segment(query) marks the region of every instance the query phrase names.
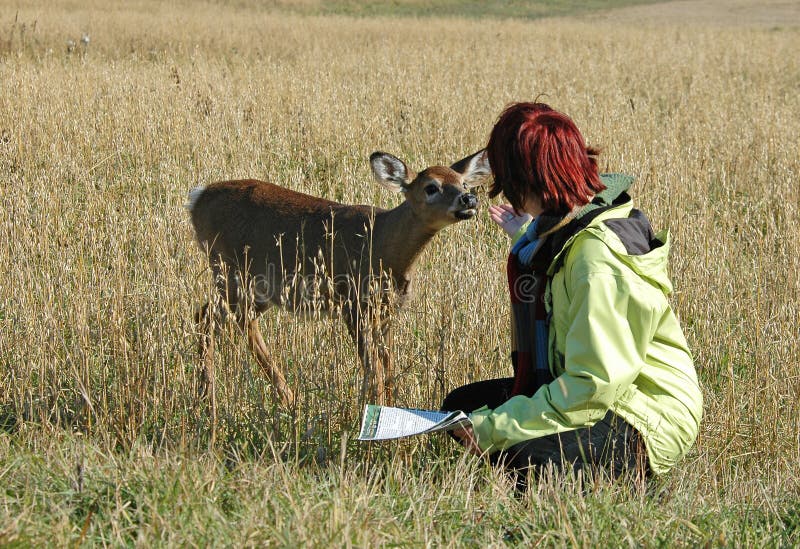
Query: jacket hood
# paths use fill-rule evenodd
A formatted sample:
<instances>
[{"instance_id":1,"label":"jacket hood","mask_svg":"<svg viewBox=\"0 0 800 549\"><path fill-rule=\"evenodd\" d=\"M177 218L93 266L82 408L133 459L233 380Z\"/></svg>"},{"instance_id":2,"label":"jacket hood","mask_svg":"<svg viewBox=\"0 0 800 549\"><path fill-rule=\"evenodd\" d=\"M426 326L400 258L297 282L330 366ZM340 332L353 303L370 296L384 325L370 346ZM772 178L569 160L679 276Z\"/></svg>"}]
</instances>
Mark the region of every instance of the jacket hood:
<instances>
[{"instance_id":1,"label":"jacket hood","mask_svg":"<svg viewBox=\"0 0 800 549\"><path fill-rule=\"evenodd\" d=\"M592 232L598 235L609 247L620 261L624 263L645 280L661 289L664 294L670 294L673 288L668 276L667 269L670 243L669 232L664 230L654 234L648 218L640 211L629 207L629 216L624 218L612 218L601 221L601 226L592 227Z\"/></svg>"},{"instance_id":2,"label":"jacket hood","mask_svg":"<svg viewBox=\"0 0 800 549\"><path fill-rule=\"evenodd\" d=\"M648 219L642 211L632 208L632 202L627 192L633 181L633 177L622 174L602 174L601 179L606 186L605 190L597 194L591 203L584 207L575 218L577 222L583 221L584 228L567 239L560 251L554 258L548 270L550 277L560 267L563 255L567 252L571 244L578 235L585 232L591 233L605 243L614 253L616 257L649 283L660 288L666 294L670 294L673 288L667 273L668 256L670 244L669 233L666 229L655 234Z\"/></svg>"},{"instance_id":3,"label":"jacket hood","mask_svg":"<svg viewBox=\"0 0 800 549\"><path fill-rule=\"evenodd\" d=\"M580 218L595 210L623 202L630 199L627 192L634 180L632 176L616 173L600 174L601 182L607 187L595 196L591 202L582 208L576 217Z\"/></svg>"}]
</instances>

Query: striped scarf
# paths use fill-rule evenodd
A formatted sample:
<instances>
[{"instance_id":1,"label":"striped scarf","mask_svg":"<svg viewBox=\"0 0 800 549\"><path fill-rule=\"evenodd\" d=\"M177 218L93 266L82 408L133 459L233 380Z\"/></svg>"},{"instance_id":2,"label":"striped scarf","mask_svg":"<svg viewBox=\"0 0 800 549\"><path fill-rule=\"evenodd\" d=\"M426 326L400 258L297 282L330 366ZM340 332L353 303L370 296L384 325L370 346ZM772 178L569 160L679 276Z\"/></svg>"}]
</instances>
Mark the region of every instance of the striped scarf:
<instances>
[{"instance_id":1,"label":"striped scarf","mask_svg":"<svg viewBox=\"0 0 800 549\"><path fill-rule=\"evenodd\" d=\"M553 380L548 361L548 332L549 320L545 306L545 291L548 282L547 271L552 255L548 253L539 254L546 242L549 235L566 225L575 216L569 215L563 218L540 216L530 223L526 232L516 243L509 254L507 265L507 273L512 309L512 363L514 370L514 384L511 395L522 395L531 396L540 386Z\"/></svg>"},{"instance_id":2,"label":"striped scarf","mask_svg":"<svg viewBox=\"0 0 800 549\"><path fill-rule=\"evenodd\" d=\"M514 370L514 385L511 394L531 396L540 386L553 380L548 358L549 332L549 320L545 305L545 292L549 282L547 273L551 263L569 238L587 226L594 218L615 205L630 201L627 191L633 181L632 177L621 174L602 174L601 179L606 188L595 196L592 202L563 216L541 215L530 223L525 233L512 248L507 261L507 273L512 309L512 363ZM559 265L555 265L553 270L558 270Z\"/></svg>"}]
</instances>

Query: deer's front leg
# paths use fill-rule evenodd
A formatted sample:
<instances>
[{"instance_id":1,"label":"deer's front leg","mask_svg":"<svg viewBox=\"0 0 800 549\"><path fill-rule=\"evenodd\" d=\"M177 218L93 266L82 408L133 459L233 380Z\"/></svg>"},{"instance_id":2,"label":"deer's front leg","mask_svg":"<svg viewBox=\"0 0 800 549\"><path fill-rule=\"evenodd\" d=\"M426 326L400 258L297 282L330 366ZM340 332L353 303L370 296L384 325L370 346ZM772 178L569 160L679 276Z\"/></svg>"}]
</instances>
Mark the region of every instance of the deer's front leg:
<instances>
[{"instance_id":1,"label":"deer's front leg","mask_svg":"<svg viewBox=\"0 0 800 549\"><path fill-rule=\"evenodd\" d=\"M370 400L374 400L378 404L384 404L385 390L385 376L380 349L380 345L383 338L379 323L373 314L357 306L351 306L344 317L350 334L356 346L358 355L362 365L363 373L361 392L361 401L365 403Z\"/></svg>"},{"instance_id":2,"label":"deer's front leg","mask_svg":"<svg viewBox=\"0 0 800 549\"><path fill-rule=\"evenodd\" d=\"M390 319L386 318L383 322L379 330L380 334L380 343L378 347L378 361L382 364L381 368L384 377L383 400L387 405L392 405L394 401L394 380L392 364L393 331L391 326Z\"/></svg>"}]
</instances>

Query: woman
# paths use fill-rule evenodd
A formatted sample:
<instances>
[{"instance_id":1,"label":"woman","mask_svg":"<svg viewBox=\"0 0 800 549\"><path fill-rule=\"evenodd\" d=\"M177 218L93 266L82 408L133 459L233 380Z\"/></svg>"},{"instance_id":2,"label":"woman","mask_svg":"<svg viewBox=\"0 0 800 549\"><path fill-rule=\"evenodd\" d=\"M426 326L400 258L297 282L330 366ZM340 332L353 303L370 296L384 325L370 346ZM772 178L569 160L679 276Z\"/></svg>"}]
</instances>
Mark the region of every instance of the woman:
<instances>
[{"instance_id":1,"label":"woman","mask_svg":"<svg viewBox=\"0 0 800 549\"><path fill-rule=\"evenodd\" d=\"M669 239L667 231L655 235L645 215L633 208L627 190L633 179L622 175L598 175L597 151L588 147L572 119L542 103L517 103L505 109L492 131L486 151L495 178L489 196L503 194L510 204L489 207L491 219L513 238L507 267L512 306L512 361L515 377L473 383L454 390L446 398L441 408L469 412L473 427L453 432L461 443L476 454L489 453L491 462L513 471L538 474L545 468L603 471L614 478L624 473L644 477L669 471L696 441L702 412L702 397L689 348L667 298L673 288L666 274ZM517 475L519 489L524 487L527 474Z\"/></svg>"}]
</instances>

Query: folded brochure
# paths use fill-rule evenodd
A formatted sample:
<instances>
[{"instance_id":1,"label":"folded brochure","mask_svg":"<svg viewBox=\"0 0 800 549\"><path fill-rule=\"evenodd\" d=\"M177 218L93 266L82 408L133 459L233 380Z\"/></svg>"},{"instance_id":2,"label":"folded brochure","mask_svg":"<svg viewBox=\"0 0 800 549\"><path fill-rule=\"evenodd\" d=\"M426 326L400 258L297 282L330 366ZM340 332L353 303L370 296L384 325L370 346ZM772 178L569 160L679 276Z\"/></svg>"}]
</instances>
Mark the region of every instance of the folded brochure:
<instances>
[{"instance_id":1,"label":"folded brochure","mask_svg":"<svg viewBox=\"0 0 800 549\"><path fill-rule=\"evenodd\" d=\"M385 440L405 437L445 430L451 430L470 425L471 421L465 413L461 411L447 412L400 408L367 404L364 410L360 432L358 440Z\"/></svg>"}]
</instances>

